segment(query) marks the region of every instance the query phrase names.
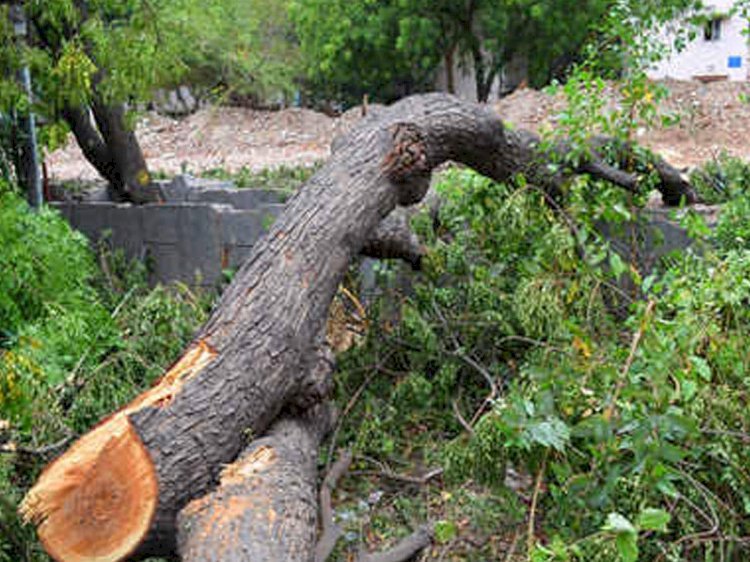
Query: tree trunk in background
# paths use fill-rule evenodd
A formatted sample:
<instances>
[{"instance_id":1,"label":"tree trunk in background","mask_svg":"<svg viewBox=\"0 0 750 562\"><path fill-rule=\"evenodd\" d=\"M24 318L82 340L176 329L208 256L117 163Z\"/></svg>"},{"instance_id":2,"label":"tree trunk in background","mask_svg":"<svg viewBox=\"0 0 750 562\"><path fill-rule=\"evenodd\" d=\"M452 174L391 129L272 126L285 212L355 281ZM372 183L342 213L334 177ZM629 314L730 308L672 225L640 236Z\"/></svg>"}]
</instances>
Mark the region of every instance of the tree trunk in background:
<instances>
[{"instance_id":1,"label":"tree trunk in background","mask_svg":"<svg viewBox=\"0 0 750 562\"><path fill-rule=\"evenodd\" d=\"M61 112L62 116L72 131L81 150L86 159L92 164L99 174L113 186L122 184L113 158L101 135L92 122L90 111L88 107L71 107L67 106Z\"/></svg>"},{"instance_id":2,"label":"tree trunk in background","mask_svg":"<svg viewBox=\"0 0 750 562\"><path fill-rule=\"evenodd\" d=\"M380 222L398 205L413 205L426 194L432 169L446 161L460 162L495 180L504 181L521 172L546 190L559 190L566 177L564 171L551 172L546 153L538 152L538 138L528 133L506 130L500 118L487 107L465 103L447 94L432 94L407 98L364 119L341 141L327 162L287 204L285 210L234 277L209 320L180 359L165 374L158 384L95 427L45 470L24 501L21 509L26 519L35 522L44 547L59 561L102 562L175 555L177 548L177 516L189 502L214 490L224 465L233 462L245 446L247 434L262 435L281 412L298 411L322 401L331 387L332 357L324 341L328 309L352 258L359 253ZM592 156L575 170L610 179L631 190L637 187L636 177L606 165L592 150ZM309 537L315 522L301 517L295 535ZM677 183L664 191L673 195L690 187ZM272 486L262 493L284 492Z\"/></svg>"},{"instance_id":3,"label":"tree trunk in background","mask_svg":"<svg viewBox=\"0 0 750 562\"><path fill-rule=\"evenodd\" d=\"M116 183L111 184L114 190L122 199L136 203L147 203L159 200L159 194L152 184L145 160L134 131L126 124L126 109L124 104L108 104L95 98L92 108L94 118L116 171Z\"/></svg>"},{"instance_id":4,"label":"tree trunk in background","mask_svg":"<svg viewBox=\"0 0 750 562\"><path fill-rule=\"evenodd\" d=\"M116 199L136 203L146 203L160 201L160 194L152 184L144 157L134 131L128 128L126 122L126 110L124 105L109 105L99 102L92 105L93 110L86 107L64 107L60 113L71 129L86 159L109 184Z\"/></svg>"},{"instance_id":5,"label":"tree trunk in background","mask_svg":"<svg viewBox=\"0 0 750 562\"><path fill-rule=\"evenodd\" d=\"M451 47L446 53L444 57L444 62L446 74L446 88L448 93L452 94L456 94L455 85L455 48Z\"/></svg>"}]
</instances>

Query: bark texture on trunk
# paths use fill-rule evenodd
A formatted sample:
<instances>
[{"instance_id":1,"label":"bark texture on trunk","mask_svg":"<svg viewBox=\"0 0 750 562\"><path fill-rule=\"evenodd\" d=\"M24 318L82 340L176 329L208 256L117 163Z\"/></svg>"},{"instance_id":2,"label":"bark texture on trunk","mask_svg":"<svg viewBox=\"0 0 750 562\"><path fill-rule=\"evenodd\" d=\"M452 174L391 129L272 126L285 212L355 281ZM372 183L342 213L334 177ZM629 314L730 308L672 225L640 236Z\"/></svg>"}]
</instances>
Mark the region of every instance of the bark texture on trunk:
<instances>
[{"instance_id":1,"label":"bark texture on trunk","mask_svg":"<svg viewBox=\"0 0 750 562\"><path fill-rule=\"evenodd\" d=\"M86 159L95 167L97 171L110 185L115 197L119 200L140 203L156 202L160 200L160 195L157 189L153 186L144 157L134 131L130 130L126 123L126 110L123 104L107 104L100 101L92 104L91 108L84 106L79 107L65 106L60 113L71 129Z\"/></svg>"},{"instance_id":2,"label":"bark texture on trunk","mask_svg":"<svg viewBox=\"0 0 750 562\"><path fill-rule=\"evenodd\" d=\"M126 124L126 109L124 104L110 104L95 98L92 107L94 117L117 173L113 188L118 195L125 200L137 203L145 203L160 201L159 193L153 186L143 154L134 131Z\"/></svg>"},{"instance_id":3,"label":"bark texture on trunk","mask_svg":"<svg viewBox=\"0 0 750 562\"><path fill-rule=\"evenodd\" d=\"M316 498L317 478L317 449L323 437L331 427L333 419L330 408L319 406L298 417L284 417L274 423L268 435L252 443L237 460L223 470L218 488L210 494L189 503L181 512L178 519L178 541L182 562L225 562L260 561L312 562L316 542L318 511Z\"/></svg>"},{"instance_id":4,"label":"bark texture on trunk","mask_svg":"<svg viewBox=\"0 0 750 562\"><path fill-rule=\"evenodd\" d=\"M517 133L506 131L499 117L485 107L466 103L446 94L430 94L406 99L364 120L348 134L328 161L291 200L224 293L213 314L181 358L155 386L93 429L46 469L21 506L26 519L36 522L44 546L59 560L104 561L174 555L177 550L177 515L190 501L211 491L220 479L221 467L235 460L244 446L246 434L261 435L286 407L304 408L321 401L330 388L331 354L323 343L328 309L349 264L381 222L398 205L416 204L428 190L431 170L447 160L461 162L494 179L504 180L528 166L540 173L545 169L538 161L538 152ZM105 535L116 528L118 533L110 540Z\"/></svg>"},{"instance_id":5,"label":"bark texture on trunk","mask_svg":"<svg viewBox=\"0 0 750 562\"><path fill-rule=\"evenodd\" d=\"M60 112L73 133L79 146L87 160L96 168L97 172L113 186L119 185L121 181L114 161L101 135L92 122L90 112L87 107L66 107Z\"/></svg>"}]
</instances>

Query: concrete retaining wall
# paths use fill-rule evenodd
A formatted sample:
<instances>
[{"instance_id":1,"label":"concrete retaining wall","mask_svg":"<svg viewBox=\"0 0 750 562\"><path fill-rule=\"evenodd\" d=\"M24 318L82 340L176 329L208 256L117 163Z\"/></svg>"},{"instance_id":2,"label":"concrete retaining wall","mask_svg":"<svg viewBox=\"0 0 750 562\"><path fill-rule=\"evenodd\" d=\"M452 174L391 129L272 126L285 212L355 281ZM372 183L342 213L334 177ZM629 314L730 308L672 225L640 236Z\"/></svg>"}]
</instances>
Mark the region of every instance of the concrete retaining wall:
<instances>
[{"instance_id":1,"label":"concrete retaining wall","mask_svg":"<svg viewBox=\"0 0 750 562\"><path fill-rule=\"evenodd\" d=\"M143 261L147 264L151 283L180 281L193 286L216 287L223 279L225 270L238 267L248 256L253 247L283 209L289 192L272 189L236 189L231 182L199 180L188 176L180 176L160 186L167 203L139 206L102 201L102 190L85 195L83 200L52 203L72 225L95 243L105 238L113 249L122 249L128 258ZM674 211L660 207L658 197L643 212L644 222L627 223L618 227L601 224L597 226L627 263L637 263L642 275L652 271L659 259L669 252L687 248L692 242L682 227L671 216ZM710 226L716 223L718 207L694 206L693 210L701 214ZM365 286L371 274L372 261L367 261L363 267Z\"/></svg>"},{"instance_id":2,"label":"concrete retaining wall","mask_svg":"<svg viewBox=\"0 0 750 562\"><path fill-rule=\"evenodd\" d=\"M95 243L104 240L114 249L122 249L129 259L135 259L147 263L150 283L180 281L193 286L216 287L223 279L223 270L238 267L283 208L288 193L280 190L264 189L237 189L224 182L188 182L181 186L177 180L162 186L167 203L139 206L102 201L56 202L52 203L72 225Z\"/></svg>"}]
</instances>

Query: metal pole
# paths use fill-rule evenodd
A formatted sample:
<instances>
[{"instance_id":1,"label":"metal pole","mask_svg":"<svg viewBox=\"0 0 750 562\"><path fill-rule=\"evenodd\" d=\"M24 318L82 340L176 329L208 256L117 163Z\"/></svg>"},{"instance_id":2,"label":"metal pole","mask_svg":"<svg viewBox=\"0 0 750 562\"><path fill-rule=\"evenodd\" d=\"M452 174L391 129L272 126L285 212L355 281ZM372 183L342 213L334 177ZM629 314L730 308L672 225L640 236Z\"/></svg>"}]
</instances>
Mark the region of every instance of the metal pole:
<instances>
[{"instance_id":1,"label":"metal pole","mask_svg":"<svg viewBox=\"0 0 750 562\"><path fill-rule=\"evenodd\" d=\"M28 103L28 111L24 120L26 128L25 143L23 158L30 158L31 162L27 162L25 167L28 174L25 178L26 182L27 197L30 205L35 208L41 207L43 203L41 169L37 141L35 117L32 107L33 101L33 93L30 72L28 66L25 62L20 73L21 80ZM23 42L27 35L27 23L22 5L12 5L10 11L10 16L13 23L16 36Z\"/></svg>"}]
</instances>

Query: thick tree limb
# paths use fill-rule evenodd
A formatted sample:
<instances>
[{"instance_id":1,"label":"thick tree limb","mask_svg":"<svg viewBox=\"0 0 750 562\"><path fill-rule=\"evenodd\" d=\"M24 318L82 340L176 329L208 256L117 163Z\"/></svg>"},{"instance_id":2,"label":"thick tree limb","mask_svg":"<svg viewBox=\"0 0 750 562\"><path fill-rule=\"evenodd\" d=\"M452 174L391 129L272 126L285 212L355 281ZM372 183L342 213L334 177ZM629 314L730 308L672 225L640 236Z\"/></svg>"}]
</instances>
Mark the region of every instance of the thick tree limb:
<instances>
[{"instance_id":1,"label":"thick tree limb","mask_svg":"<svg viewBox=\"0 0 750 562\"><path fill-rule=\"evenodd\" d=\"M421 260L426 251L419 239L411 230L409 222L412 214L400 209L388 215L377 227L375 231L366 243L361 252L364 256L380 259L401 259L409 263L414 270L419 270L421 266Z\"/></svg>"},{"instance_id":2,"label":"thick tree limb","mask_svg":"<svg viewBox=\"0 0 750 562\"><path fill-rule=\"evenodd\" d=\"M217 483L223 466L235 460L244 446L245 434L262 435L283 409L317 400L324 390L313 374L318 371L328 309L351 259L359 252L380 221L397 206L417 203L428 189L431 170L445 161L461 162L494 179L506 179L534 160L490 110L441 93L408 98L365 120L347 136L347 141L288 203L285 210L234 277L213 314L180 359L164 375L158 384L95 427L45 470L20 507L26 519L35 522L44 547L59 561L110 561L174 555L177 549L176 516L190 501L209 492Z\"/></svg>"},{"instance_id":3,"label":"thick tree limb","mask_svg":"<svg viewBox=\"0 0 750 562\"><path fill-rule=\"evenodd\" d=\"M572 174L589 174L592 178L608 181L630 192L636 192L640 184L640 176L607 163L603 154L604 148L613 145L618 154L620 164L642 161L643 157L637 154L633 145L602 136L594 137L590 140L588 154L580 154L577 163L570 163L568 156L574 151L568 143L560 143L544 151L539 137L533 133L523 130L507 131L508 143L515 157L515 167L511 166L510 175L492 178L501 181L507 179L514 173L523 172L529 180L542 188L556 198ZM654 157L650 163L659 178L656 188L661 192L663 202L668 205L678 205L684 196L686 203L695 203L698 199L695 192L687 181L683 179L679 171L659 157Z\"/></svg>"},{"instance_id":4,"label":"thick tree limb","mask_svg":"<svg viewBox=\"0 0 750 562\"><path fill-rule=\"evenodd\" d=\"M330 430L333 420L332 409L327 405L321 405L298 417L286 417L275 423L267 436L253 442L238 460L223 470L218 488L208 495L189 503L179 514L178 537L179 550L182 562L239 562L249 560L257 562L309 562L316 540L317 505L315 499L317 476L317 449L324 435Z\"/></svg>"}]
</instances>

